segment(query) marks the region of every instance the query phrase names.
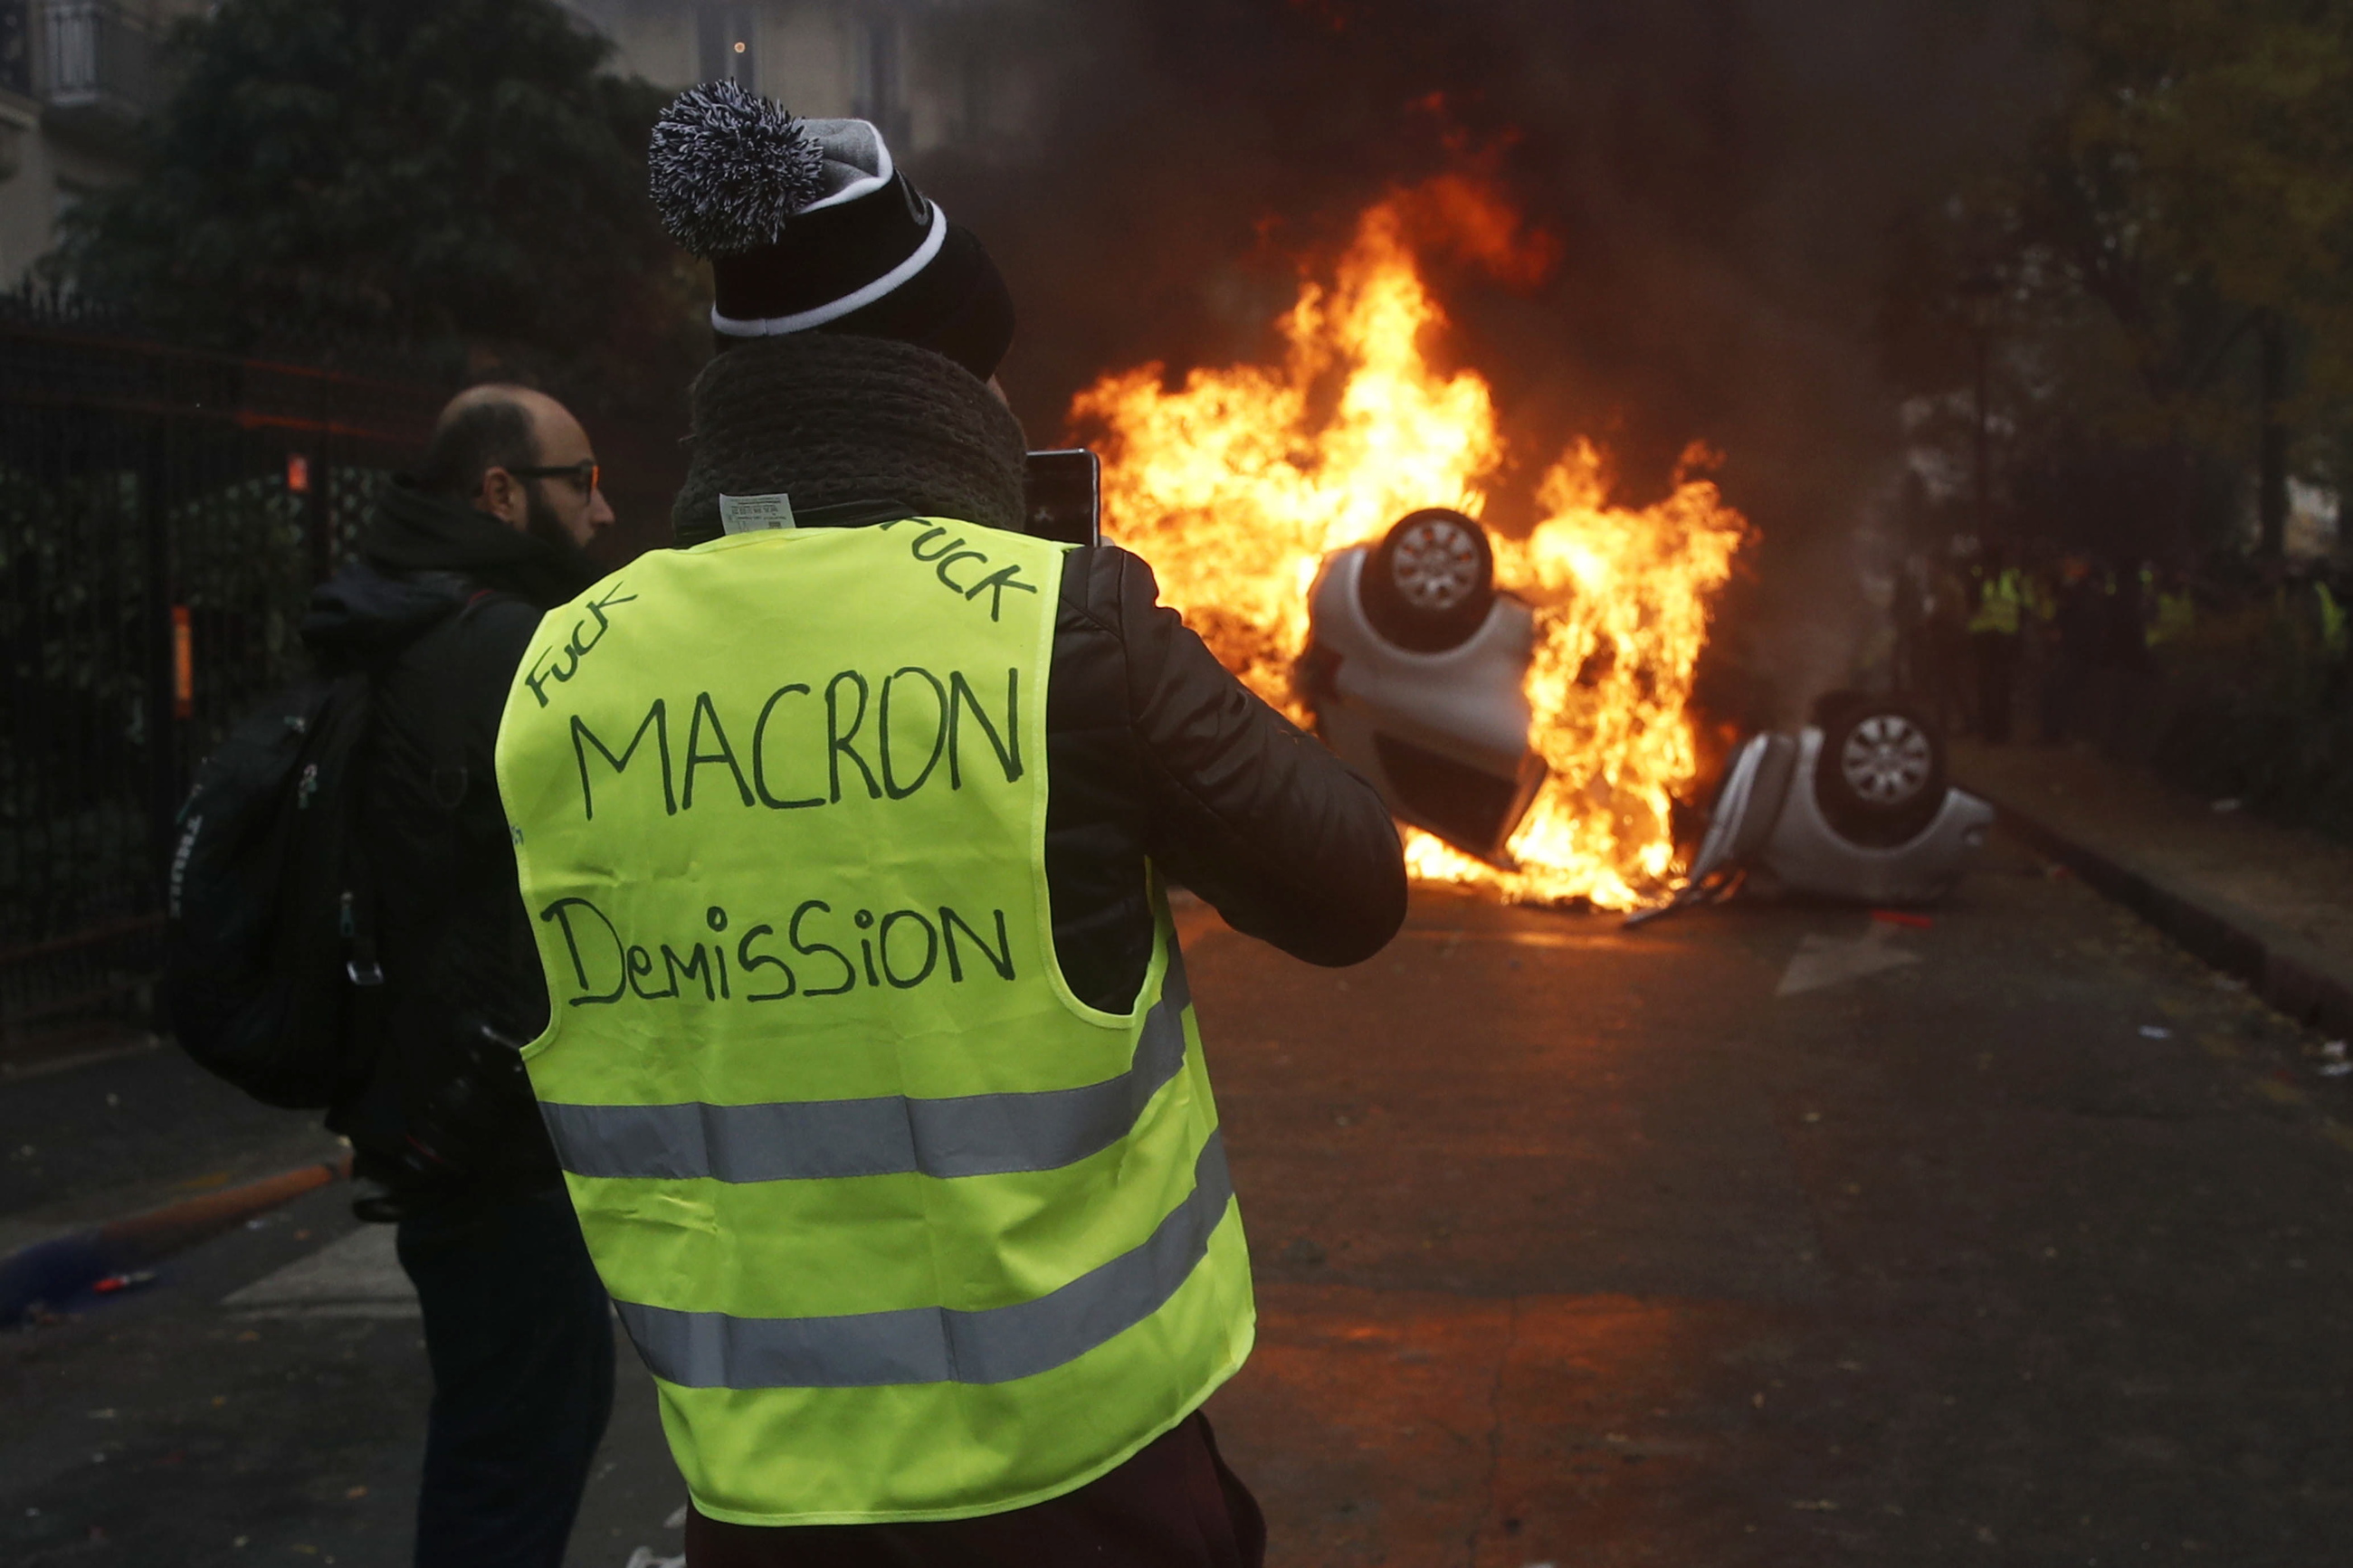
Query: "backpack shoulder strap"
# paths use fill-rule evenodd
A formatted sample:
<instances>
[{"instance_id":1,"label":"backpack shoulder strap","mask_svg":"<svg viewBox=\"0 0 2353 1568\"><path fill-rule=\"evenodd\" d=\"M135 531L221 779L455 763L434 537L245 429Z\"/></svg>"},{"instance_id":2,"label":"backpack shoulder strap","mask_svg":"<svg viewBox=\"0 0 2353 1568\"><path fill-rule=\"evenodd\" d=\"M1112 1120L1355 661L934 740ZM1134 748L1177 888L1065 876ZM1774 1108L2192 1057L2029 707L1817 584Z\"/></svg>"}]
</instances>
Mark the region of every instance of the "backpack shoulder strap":
<instances>
[{"instance_id":1,"label":"backpack shoulder strap","mask_svg":"<svg viewBox=\"0 0 2353 1568\"><path fill-rule=\"evenodd\" d=\"M530 608L527 601L499 590L477 587L456 611L423 631L403 653L433 683L448 687L481 679L485 672L478 664L480 642L470 635L479 628L483 615L497 605L511 605ZM433 803L445 811L455 811L463 802L476 781L466 751L467 737L461 721L466 710L462 703L436 703L424 716L417 735L430 770ZM498 671L501 701L510 671Z\"/></svg>"},{"instance_id":2,"label":"backpack shoulder strap","mask_svg":"<svg viewBox=\"0 0 2353 1568\"><path fill-rule=\"evenodd\" d=\"M344 789L340 808L345 818L343 881L338 914L339 931L346 948L345 975L352 984L368 991L382 985L385 978L376 944L377 889L375 861L357 828L362 792L357 786ZM372 729L375 680L372 676L353 677L354 700L363 706L358 717L363 724L356 760L364 766Z\"/></svg>"},{"instance_id":3,"label":"backpack shoulder strap","mask_svg":"<svg viewBox=\"0 0 2353 1568\"><path fill-rule=\"evenodd\" d=\"M377 944L379 879L365 834L359 831L364 791L346 790L343 807L348 815L344 882L339 916L341 933L347 946L346 976L353 985L371 990L385 984ZM373 710L381 679L391 668L424 650L438 638L447 643L447 632L492 595L491 590L476 590L456 611L422 626L383 662L355 679L354 700L364 705L361 716L364 727L358 743L364 752L373 749L375 715ZM464 794L465 777L461 741L449 716L454 705L436 703L428 711L429 725L425 741L437 803L452 809ZM455 795L443 800L443 770L454 770Z\"/></svg>"}]
</instances>

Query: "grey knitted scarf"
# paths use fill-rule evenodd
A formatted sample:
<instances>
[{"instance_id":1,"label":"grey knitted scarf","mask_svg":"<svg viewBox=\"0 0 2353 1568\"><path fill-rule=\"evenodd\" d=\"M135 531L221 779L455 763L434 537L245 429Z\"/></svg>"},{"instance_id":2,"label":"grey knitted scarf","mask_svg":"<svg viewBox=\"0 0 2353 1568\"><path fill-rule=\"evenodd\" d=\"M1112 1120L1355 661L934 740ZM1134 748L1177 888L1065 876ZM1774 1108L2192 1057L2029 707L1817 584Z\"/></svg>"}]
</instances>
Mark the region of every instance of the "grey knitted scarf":
<instances>
[{"instance_id":1,"label":"grey knitted scarf","mask_svg":"<svg viewBox=\"0 0 2353 1568\"><path fill-rule=\"evenodd\" d=\"M787 494L797 513L853 500L893 500L927 514L1018 531L1024 523L1024 439L1018 422L980 379L940 354L889 339L809 331L748 341L715 356L698 377L691 394L692 449L688 476L673 504L673 526L681 547L721 536L719 496Z\"/></svg>"}]
</instances>

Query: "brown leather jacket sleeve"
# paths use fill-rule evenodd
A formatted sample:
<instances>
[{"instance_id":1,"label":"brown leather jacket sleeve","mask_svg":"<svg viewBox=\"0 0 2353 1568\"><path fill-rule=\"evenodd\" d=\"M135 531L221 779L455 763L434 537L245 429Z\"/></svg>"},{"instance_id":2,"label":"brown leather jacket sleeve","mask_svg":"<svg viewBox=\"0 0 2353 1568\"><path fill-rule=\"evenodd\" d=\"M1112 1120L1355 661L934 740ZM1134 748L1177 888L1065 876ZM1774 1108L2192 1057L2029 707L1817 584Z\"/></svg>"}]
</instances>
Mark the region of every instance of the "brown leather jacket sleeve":
<instances>
[{"instance_id":1,"label":"brown leather jacket sleeve","mask_svg":"<svg viewBox=\"0 0 2353 1568\"><path fill-rule=\"evenodd\" d=\"M1151 569L1137 556L1112 545L1072 552L1065 568L1049 695L1050 798L1048 861L1059 948L1068 972L1089 966L1072 949L1091 943L1134 951L1107 927L1131 923L1116 907L1141 856L1212 904L1233 927L1314 963L1342 966L1372 956L1397 932L1406 910L1406 883L1398 833L1375 788L1227 673L1174 610L1160 605Z\"/></svg>"}]
</instances>

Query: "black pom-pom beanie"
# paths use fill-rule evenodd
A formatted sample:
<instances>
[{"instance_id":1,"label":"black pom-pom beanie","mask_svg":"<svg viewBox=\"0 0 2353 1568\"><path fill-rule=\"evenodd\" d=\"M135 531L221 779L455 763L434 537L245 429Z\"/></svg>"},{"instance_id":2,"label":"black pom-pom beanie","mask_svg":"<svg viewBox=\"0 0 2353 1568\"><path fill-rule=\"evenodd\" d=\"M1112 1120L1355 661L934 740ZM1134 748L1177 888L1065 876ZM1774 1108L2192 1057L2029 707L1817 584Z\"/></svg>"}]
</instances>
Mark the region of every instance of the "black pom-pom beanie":
<instances>
[{"instance_id":1,"label":"black pom-pom beanie","mask_svg":"<svg viewBox=\"0 0 2353 1568\"><path fill-rule=\"evenodd\" d=\"M914 188L875 127L863 120L800 120L729 80L690 88L663 110L649 140L649 179L654 203L672 237L712 264L715 299L711 320L722 345L818 332L893 339L945 355L983 381L992 375L1010 343L1016 321L1010 294L983 245Z\"/></svg>"}]
</instances>

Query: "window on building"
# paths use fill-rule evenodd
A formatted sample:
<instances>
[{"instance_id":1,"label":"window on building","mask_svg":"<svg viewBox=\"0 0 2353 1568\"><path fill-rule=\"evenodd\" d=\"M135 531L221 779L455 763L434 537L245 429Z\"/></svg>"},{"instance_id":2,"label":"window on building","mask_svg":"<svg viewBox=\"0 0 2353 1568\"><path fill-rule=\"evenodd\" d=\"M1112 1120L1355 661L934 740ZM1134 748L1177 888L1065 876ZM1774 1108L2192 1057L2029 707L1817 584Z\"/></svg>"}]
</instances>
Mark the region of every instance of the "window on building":
<instances>
[{"instance_id":1,"label":"window on building","mask_svg":"<svg viewBox=\"0 0 2353 1568\"><path fill-rule=\"evenodd\" d=\"M0 0L0 87L17 94L29 96L33 88L31 66L29 0Z\"/></svg>"},{"instance_id":2,"label":"window on building","mask_svg":"<svg viewBox=\"0 0 2353 1568\"><path fill-rule=\"evenodd\" d=\"M754 6L742 5L705 5L698 14L700 79L706 81L733 80L751 91L760 90L756 67L755 13Z\"/></svg>"},{"instance_id":3,"label":"window on building","mask_svg":"<svg viewBox=\"0 0 2353 1568\"><path fill-rule=\"evenodd\" d=\"M907 113L901 34L896 17L869 17L858 23L855 116L871 121L893 144L905 140Z\"/></svg>"},{"instance_id":4,"label":"window on building","mask_svg":"<svg viewBox=\"0 0 2353 1568\"><path fill-rule=\"evenodd\" d=\"M963 51L958 74L962 126L967 138L976 142L987 141L994 130L991 62L985 58L977 48Z\"/></svg>"}]
</instances>

